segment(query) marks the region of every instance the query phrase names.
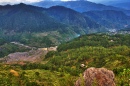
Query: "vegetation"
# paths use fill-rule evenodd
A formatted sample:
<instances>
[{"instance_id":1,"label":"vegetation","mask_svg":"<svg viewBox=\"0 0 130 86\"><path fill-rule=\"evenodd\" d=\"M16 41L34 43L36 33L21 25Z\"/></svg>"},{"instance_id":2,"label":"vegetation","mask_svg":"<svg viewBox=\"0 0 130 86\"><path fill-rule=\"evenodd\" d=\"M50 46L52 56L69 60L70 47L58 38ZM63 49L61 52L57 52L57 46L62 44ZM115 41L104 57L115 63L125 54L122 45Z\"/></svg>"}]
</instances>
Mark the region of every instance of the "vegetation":
<instances>
[{"instance_id":1,"label":"vegetation","mask_svg":"<svg viewBox=\"0 0 130 86\"><path fill-rule=\"evenodd\" d=\"M102 11L91 11L83 13L85 16L89 16L89 18L90 18L96 22L100 23L99 24L104 26L105 27L110 28L114 28L112 29L117 28L117 30L124 28L127 28L123 26L125 25L129 25L130 20L129 16L127 16L124 12L117 10L104 10Z\"/></svg>"},{"instance_id":2,"label":"vegetation","mask_svg":"<svg viewBox=\"0 0 130 86\"><path fill-rule=\"evenodd\" d=\"M69 32L62 33L58 31L41 32L32 32L34 33L26 32L16 32L18 33L12 32L8 32L5 30L0 29L0 46L4 44L4 43L15 42L19 42L23 44L27 45L31 47L37 47L35 48L44 47L49 47L59 45L60 43L68 41L78 36L77 35L76 33L72 31L67 31Z\"/></svg>"},{"instance_id":3,"label":"vegetation","mask_svg":"<svg viewBox=\"0 0 130 86\"><path fill-rule=\"evenodd\" d=\"M41 63L28 63L24 65L20 65L16 64L12 65L7 65L1 64L0 67L0 84L4 86L7 85L24 86L28 85L29 86L42 86L40 85L49 86L74 86L74 83L83 72L86 68L93 67L104 67L106 68L114 71L116 78L115 77L116 86L128 86L130 83L129 81L130 77L130 39L129 41L130 35L128 34L118 34L114 35L102 34L92 34L88 35L85 35L75 39L72 41L62 44L58 47L58 51L49 52ZM11 72L13 69L13 73ZM84 64L84 66L81 65Z\"/></svg>"},{"instance_id":4,"label":"vegetation","mask_svg":"<svg viewBox=\"0 0 130 86\"><path fill-rule=\"evenodd\" d=\"M130 31L130 25L129 27L121 30L122 31Z\"/></svg>"},{"instance_id":5,"label":"vegetation","mask_svg":"<svg viewBox=\"0 0 130 86\"><path fill-rule=\"evenodd\" d=\"M1 65L0 68L1 66L0 75L0 85L5 86L11 86L9 85L14 86L44 86L42 85L47 86L72 86L75 84L72 82L76 80L75 76L71 76L70 74L62 73L55 71L52 72L52 71L41 69L36 69L26 70L22 70L17 66Z\"/></svg>"},{"instance_id":6,"label":"vegetation","mask_svg":"<svg viewBox=\"0 0 130 86\"><path fill-rule=\"evenodd\" d=\"M58 48L59 53L55 52L55 54L51 54L50 59L48 56L47 59L49 58L49 60L47 64L46 65L48 66L49 70L64 71L74 76L76 76L83 72L86 68L93 67L104 67L114 71L115 75L116 73L116 78L117 86L122 86L130 84L128 78L130 78L129 74L130 74L129 70L130 66L129 63L130 65L130 39L129 41L130 35L128 34L124 35L118 34L114 35L98 34L90 34L92 35L82 36L74 40L60 45ZM81 68L81 64L83 64L86 66L82 67ZM123 73L129 75L123 75ZM51 52L47 54L47 55L51 53ZM128 72L123 72L126 71ZM121 79L123 80L120 80Z\"/></svg>"},{"instance_id":7,"label":"vegetation","mask_svg":"<svg viewBox=\"0 0 130 86\"><path fill-rule=\"evenodd\" d=\"M130 17L123 13L122 11L125 11L129 13L128 11L109 6L106 6L101 4L97 4L86 1L78 1L74 3L73 2L66 2L62 3L62 6L55 6L48 8L43 8L24 4L0 6L0 55L0 86L74 86L75 81L80 77L83 78L82 75L83 71L90 67L95 67L97 68L104 67L111 70L115 73L116 79L115 77L116 86L130 86L130 34L126 34L127 32L129 33L129 27ZM32 47L37 49L37 47L41 49L40 55L36 53L41 58L45 58L41 61L32 63L28 62L23 62L16 59L18 62L15 64L6 62L8 58L11 59L11 57L4 57L11 53L18 52L22 52L29 51ZM118 30L125 27L126 27L125 31L121 34L90 34L90 33L102 32ZM43 48L43 50L47 48L44 47L51 47L59 45L57 51L52 51L47 53L47 50L45 51L46 55L41 53ZM23 46L16 45L17 42L21 43ZM69 41L75 37L79 38ZM96 11L90 11L94 9ZM87 9L90 12L86 12ZM90 35L84 35L82 34L88 34ZM96 80L94 84L96 86ZM67 41L67 43L63 43ZM65 7L70 6L67 8ZM83 35L79 37L78 36Z\"/></svg>"},{"instance_id":8,"label":"vegetation","mask_svg":"<svg viewBox=\"0 0 130 86\"><path fill-rule=\"evenodd\" d=\"M0 58L4 57L5 56L6 56L11 53L20 52L29 51L31 49L20 46L9 43L5 43L4 45L0 46Z\"/></svg>"},{"instance_id":9,"label":"vegetation","mask_svg":"<svg viewBox=\"0 0 130 86\"><path fill-rule=\"evenodd\" d=\"M112 35L107 34L109 35L103 34L93 34L89 35L85 36L87 35L81 36L78 38L76 38L76 39L66 43L59 45L58 50L59 51L65 51L69 49L74 49L87 46L96 47L100 47L109 48L113 47L127 45L125 46L130 46L130 39L129 41L130 36L129 34L123 35L120 34Z\"/></svg>"},{"instance_id":10,"label":"vegetation","mask_svg":"<svg viewBox=\"0 0 130 86\"><path fill-rule=\"evenodd\" d=\"M7 42L3 39L1 37L0 40L0 45L2 45Z\"/></svg>"},{"instance_id":11,"label":"vegetation","mask_svg":"<svg viewBox=\"0 0 130 86\"><path fill-rule=\"evenodd\" d=\"M55 45L51 40L50 38L53 36L50 35L48 36L49 33L43 33L47 35L42 35L43 34L41 33L32 33L24 32L18 33L6 32L6 34L4 30L1 30L0 33L3 33L1 34L0 35L0 45L2 45L7 42L13 42L13 41L22 43L26 45L28 45L34 47L40 47L45 46L43 47L54 46ZM38 34L42 34L40 35L36 35ZM55 33L57 32L52 32Z\"/></svg>"}]
</instances>

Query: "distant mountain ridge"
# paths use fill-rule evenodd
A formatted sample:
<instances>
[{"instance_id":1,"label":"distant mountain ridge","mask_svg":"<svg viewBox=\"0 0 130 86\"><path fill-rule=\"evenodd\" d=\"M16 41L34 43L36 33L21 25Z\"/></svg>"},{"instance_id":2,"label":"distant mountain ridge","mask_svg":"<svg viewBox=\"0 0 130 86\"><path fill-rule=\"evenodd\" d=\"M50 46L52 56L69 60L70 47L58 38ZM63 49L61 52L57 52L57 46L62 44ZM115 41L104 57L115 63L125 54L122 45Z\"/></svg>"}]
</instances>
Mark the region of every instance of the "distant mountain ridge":
<instances>
[{"instance_id":1,"label":"distant mountain ridge","mask_svg":"<svg viewBox=\"0 0 130 86\"><path fill-rule=\"evenodd\" d=\"M47 31L49 29L56 29L61 28L62 25L64 25L56 21L52 18L47 15L47 14L43 12L44 10L44 8L40 9L42 8L31 6L32 5L27 5L20 3L22 4L17 5L9 6L11 5L4 6L0 6L0 10L1 8L0 13L1 13L0 18L1 22L0 24L0 28L10 30L19 31L17 32L21 31L19 32L24 31L31 31L29 32L36 31L36 32L39 31L37 32L42 31ZM47 29L45 28L49 28Z\"/></svg>"},{"instance_id":2,"label":"distant mountain ridge","mask_svg":"<svg viewBox=\"0 0 130 86\"><path fill-rule=\"evenodd\" d=\"M33 5L46 8L50 8L49 7L58 5L68 7L66 8L70 8L77 11L83 13L81 12L94 11L99 11L108 10L112 10L121 11L128 15L130 15L130 11L127 9L119 8L115 6L117 5L113 6L115 5L106 5L92 2L88 1L69 1L65 2L59 1L40 1L42 2L34 3ZM128 6L124 4L123 6L126 7L124 6Z\"/></svg>"},{"instance_id":3,"label":"distant mountain ridge","mask_svg":"<svg viewBox=\"0 0 130 86\"><path fill-rule=\"evenodd\" d=\"M94 21L93 22L90 18L86 17L80 13L73 10L72 9L61 6L54 6L47 9L48 14L58 21L63 23L66 24L70 25L75 28L78 28L73 30L77 32L82 32L80 31L84 32L84 30L87 34L89 30L89 32L91 32L90 29L93 30L97 31L96 30L97 27L98 29L98 31L104 31L99 29L102 29L102 26L98 24ZM82 29L82 28L86 28L87 29Z\"/></svg>"},{"instance_id":4,"label":"distant mountain ridge","mask_svg":"<svg viewBox=\"0 0 130 86\"><path fill-rule=\"evenodd\" d=\"M109 10L106 10L102 11L92 11L84 12L83 14L88 17L95 21L99 24L102 25L107 28L114 28L118 30L119 29L121 29L127 27L129 24L130 26L130 17L126 15L121 11Z\"/></svg>"},{"instance_id":5,"label":"distant mountain ridge","mask_svg":"<svg viewBox=\"0 0 130 86\"><path fill-rule=\"evenodd\" d=\"M87 1L70 1L64 2L60 1L62 2L56 1L43 1L33 4L37 6L44 7L49 8L49 7L58 5L63 6L70 8L79 12L85 12L95 10L113 10L111 9L116 10L121 10L121 9L111 6L107 6L102 4L98 4L93 2Z\"/></svg>"},{"instance_id":6,"label":"distant mountain ridge","mask_svg":"<svg viewBox=\"0 0 130 86\"><path fill-rule=\"evenodd\" d=\"M75 32L76 31L79 33L89 33L90 28L91 29L94 29L94 32L102 31L100 29L101 25L100 25L88 18L82 15L82 14L75 11L74 10L59 6L57 6L49 8L48 9L34 6L28 5L22 3L17 5L12 5L0 6L0 14L1 12L0 19L0 28L3 29L11 31L12 30L16 32L33 32L50 31L58 31L62 32L73 31ZM65 20L60 20L60 19L64 19ZM90 21L91 22L86 22L86 21ZM63 12L60 12L61 11ZM78 24L79 23L81 24Z\"/></svg>"},{"instance_id":7,"label":"distant mountain ridge","mask_svg":"<svg viewBox=\"0 0 130 86\"><path fill-rule=\"evenodd\" d=\"M130 2L124 2L122 3L110 4L110 5L121 8L128 10L130 10Z\"/></svg>"},{"instance_id":8,"label":"distant mountain ridge","mask_svg":"<svg viewBox=\"0 0 130 86\"><path fill-rule=\"evenodd\" d=\"M35 7L37 6L27 5L22 3L17 5L12 5L0 6L0 14L1 12L0 19L0 28L3 29L16 32L38 32L53 31L66 32L66 33L70 31L79 34L84 34L89 33L102 32L106 31L110 29L120 29L124 28L128 25L130 25L130 17L124 14L123 12L119 11L112 10L96 11L92 11L84 12L83 14L76 11L72 9L64 7L65 6L53 6L49 8ZM82 4L84 2L83 0ZM77 3L76 1L75 3Z\"/></svg>"},{"instance_id":9,"label":"distant mountain ridge","mask_svg":"<svg viewBox=\"0 0 130 86\"><path fill-rule=\"evenodd\" d=\"M59 45L61 43L72 40L72 39L81 35L99 32L103 32L108 31L106 28L99 24L98 24L94 21L80 13L69 8L68 8L61 6L56 6L49 8L44 8L28 5L21 3L22 4L12 5L0 6L0 39L4 41L3 42L0 41L0 45L1 43L2 45L5 40L7 42L11 42L13 41L18 42L34 47L47 47Z\"/></svg>"},{"instance_id":10,"label":"distant mountain ridge","mask_svg":"<svg viewBox=\"0 0 130 86\"><path fill-rule=\"evenodd\" d=\"M92 11L96 11L99 10L97 11L108 10L122 10L120 9L112 6L108 6L101 4L99 4L87 1L68 1L70 2L66 2L59 4L61 5L75 10L82 13L83 12Z\"/></svg>"},{"instance_id":11,"label":"distant mountain ridge","mask_svg":"<svg viewBox=\"0 0 130 86\"><path fill-rule=\"evenodd\" d=\"M127 9L125 10L130 10L130 0L115 0L111 1L105 1L101 2L102 4L114 6L120 8Z\"/></svg>"}]
</instances>

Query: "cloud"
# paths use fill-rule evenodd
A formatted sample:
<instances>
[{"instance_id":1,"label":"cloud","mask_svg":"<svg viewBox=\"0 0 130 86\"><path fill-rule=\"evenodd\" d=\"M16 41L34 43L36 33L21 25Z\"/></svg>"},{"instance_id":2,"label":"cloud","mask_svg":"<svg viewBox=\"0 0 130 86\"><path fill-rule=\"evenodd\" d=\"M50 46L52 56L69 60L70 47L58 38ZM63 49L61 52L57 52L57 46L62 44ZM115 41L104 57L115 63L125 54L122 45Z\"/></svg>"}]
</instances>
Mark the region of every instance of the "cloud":
<instances>
[{"instance_id":1,"label":"cloud","mask_svg":"<svg viewBox=\"0 0 130 86\"><path fill-rule=\"evenodd\" d=\"M30 3L38 2L43 1L77 1L75 0L0 0L0 5L11 4L25 3L29 4ZM105 0L88 0L86 1L99 2L103 1ZM110 1L111 0L107 0L105 1ZM80 0L78 0L78 1L79 1Z\"/></svg>"},{"instance_id":2,"label":"cloud","mask_svg":"<svg viewBox=\"0 0 130 86\"><path fill-rule=\"evenodd\" d=\"M0 4L2 5L7 4L11 4L24 3L29 3L40 2L42 0L0 0Z\"/></svg>"},{"instance_id":3,"label":"cloud","mask_svg":"<svg viewBox=\"0 0 130 86\"><path fill-rule=\"evenodd\" d=\"M62 1L78 1L76 0L59 0Z\"/></svg>"}]
</instances>

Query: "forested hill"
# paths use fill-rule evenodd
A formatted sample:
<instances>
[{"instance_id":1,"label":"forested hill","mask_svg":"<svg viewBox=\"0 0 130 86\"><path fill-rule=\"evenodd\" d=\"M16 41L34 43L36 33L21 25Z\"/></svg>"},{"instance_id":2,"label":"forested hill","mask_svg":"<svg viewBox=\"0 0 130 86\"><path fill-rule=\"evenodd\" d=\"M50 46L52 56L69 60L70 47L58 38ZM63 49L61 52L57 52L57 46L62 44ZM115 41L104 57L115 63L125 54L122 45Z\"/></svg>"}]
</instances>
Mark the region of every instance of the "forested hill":
<instances>
[{"instance_id":1,"label":"forested hill","mask_svg":"<svg viewBox=\"0 0 130 86\"><path fill-rule=\"evenodd\" d=\"M54 7L47 9L33 6L29 5L27 5L22 3L17 5L12 5L0 6L0 14L1 12L0 19L0 28L3 29L16 32L38 32L53 31L57 31L64 32L69 31L71 30L75 32L74 29L79 30L80 27L81 31L77 31L79 32L83 31L84 33L88 33L89 29L94 28L96 32L99 31L101 26L95 23L95 22L79 13L74 11L75 10L68 9L64 7ZM82 20L83 24L81 25L77 25L78 22L81 22ZM58 20L63 18L64 15L64 21L58 21ZM62 9L62 12L58 12L61 11L57 9ZM91 21L91 23L87 22L85 21ZM71 27L74 25L76 27ZM75 17L71 16L74 15ZM64 22L67 21L69 22ZM70 22L72 23L67 23ZM55 10L55 14L54 12ZM52 15L53 13L53 17ZM59 16L60 15L62 16ZM57 16L59 17L56 17ZM77 22L74 22L75 21ZM84 26L86 27L83 27ZM94 27L91 27L92 26ZM79 28L76 28L77 27Z\"/></svg>"},{"instance_id":2,"label":"forested hill","mask_svg":"<svg viewBox=\"0 0 130 86\"><path fill-rule=\"evenodd\" d=\"M107 48L113 47L116 46L124 46L122 45L130 46L130 39L129 41L130 35L126 34L128 35L122 35L118 34L114 35L97 34L90 34L92 35L87 35L81 36L77 38L72 41L66 42L68 43L64 43L60 45L59 44L58 51L65 51L69 49L74 49L87 46L92 46L96 47L97 46L101 46Z\"/></svg>"},{"instance_id":3,"label":"forested hill","mask_svg":"<svg viewBox=\"0 0 130 86\"><path fill-rule=\"evenodd\" d=\"M110 10L120 10L122 9L111 6L107 6L102 4L98 4L93 2L87 1L67 1L69 2L64 2L59 5L61 5L75 10L79 12L85 12L90 11L94 10L92 11L97 11Z\"/></svg>"},{"instance_id":4,"label":"forested hill","mask_svg":"<svg viewBox=\"0 0 130 86\"><path fill-rule=\"evenodd\" d=\"M21 85L21 84L25 86L43 86L41 85L50 86L55 86L53 85L60 86L74 86L74 84L78 78L82 76L83 71L90 67L95 67L99 68L101 67L109 69L113 71L115 75L115 82L117 86L127 86L129 85L130 71L130 42L129 37L130 39L130 34L103 34L91 34L87 35L81 36L69 42L62 44L58 47L58 51L53 51L49 52L41 62L37 63L32 63L26 62L26 64L25 65L22 61L17 63L20 63L18 64L7 65L5 64L0 64L0 69L1 67L0 73L1 75L0 80L2 80L2 82L0 82L0 84L8 85ZM40 56L43 58L44 54ZM20 48L16 48L14 49L18 49ZM3 46L3 47L7 48L4 46Z\"/></svg>"},{"instance_id":5,"label":"forested hill","mask_svg":"<svg viewBox=\"0 0 130 86\"><path fill-rule=\"evenodd\" d=\"M100 25L98 24L94 21L91 20L93 19L91 19L86 16L85 16L78 12L69 8L67 8L63 6L53 6L49 8L48 7L47 12L48 14L58 21L63 23L66 24L70 25L75 28L74 31L78 33L82 31L83 32L87 33L96 32L94 31L98 32L97 31L100 32L107 30L105 29ZM82 28L86 28L87 29L82 29Z\"/></svg>"},{"instance_id":6,"label":"forested hill","mask_svg":"<svg viewBox=\"0 0 130 86\"><path fill-rule=\"evenodd\" d=\"M84 71L90 67L101 68L106 68L112 72L112 81L115 81L116 86L130 86L130 31L129 33L130 27L130 17L121 11L119 11L115 7L107 6L101 4L97 4L87 1L77 1L75 2L71 1L67 2L63 2L62 6L53 6L48 8L44 8L23 4L0 6L0 85L3 86L75 86L75 82L80 78L79 82L85 81L82 76ZM105 74L96 75L96 79L100 78L103 79L103 82L107 80L107 78L101 78L106 75L111 76L105 72ZM92 85L96 86L98 81L93 78L93 82ZM80 13L84 11L82 10L92 10L88 12ZM63 5L72 7L73 9L65 7ZM116 10L108 10L112 8ZM114 31L110 33L108 30ZM95 9L97 11L91 11ZM80 84L84 86L84 83ZM49 4L53 5L53 3ZM79 12L75 11L78 10ZM76 10L73 10L75 8Z\"/></svg>"},{"instance_id":7,"label":"forested hill","mask_svg":"<svg viewBox=\"0 0 130 86\"><path fill-rule=\"evenodd\" d=\"M56 1L43 1L39 2L34 4L34 5L42 7L47 7L48 8L49 7L58 5L63 6L70 8L79 12L86 12L92 10L99 10L97 11L101 10L99 11L106 10L120 10L122 9L111 6L107 6L102 4L98 4L93 2L87 1L70 1L64 2L60 1L62 2Z\"/></svg>"},{"instance_id":8,"label":"forested hill","mask_svg":"<svg viewBox=\"0 0 130 86\"><path fill-rule=\"evenodd\" d=\"M97 11L110 10L121 11L128 15L130 15L129 4L129 2L128 2L123 1L125 0L121 1L118 2L122 2L117 4L118 1L107 2L110 4L104 3L107 5L92 2L88 1L69 1L65 2L59 1L43 1L36 3L35 3L32 5L43 7L49 8L49 7L58 5L73 9L74 10L75 10L82 13L82 12L93 11ZM102 2L106 2L108 1L104 1ZM123 3L124 2L126 3Z\"/></svg>"},{"instance_id":9,"label":"forested hill","mask_svg":"<svg viewBox=\"0 0 130 86\"><path fill-rule=\"evenodd\" d=\"M125 9L130 10L130 1L128 0L114 0L112 1L103 1L102 3L106 5L116 6L114 7L116 7Z\"/></svg>"},{"instance_id":10,"label":"forested hill","mask_svg":"<svg viewBox=\"0 0 130 86\"><path fill-rule=\"evenodd\" d=\"M107 34L92 34L88 35L85 35L77 38L72 41L62 44L58 47L58 52L51 52L46 55L46 60L48 60L48 61L45 67L45 68L55 71L53 70L60 71L64 71L74 76L77 76L87 68L92 67L99 67L97 68L103 67L113 70L116 76L116 80L115 78L116 84L117 86L126 85L130 84L129 83L127 80L130 76L129 72L130 72L129 68L130 68L130 46L130 42L129 37L130 39L130 34L117 34L113 35ZM121 77L123 78L120 78Z\"/></svg>"},{"instance_id":11,"label":"forested hill","mask_svg":"<svg viewBox=\"0 0 130 86\"><path fill-rule=\"evenodd\" d=\"M13 30L15 32L32 32L49 31L53 30L64 29L66 26L65 25L58 22L49 16L44 12L42 12L46 9L42 8L36 7L30 5L26 5L22 3L17 5L12 5L0 6L0 14L1 12L0 18L1 22L0 20L0 28L3 29L11 31Z\"/></svg>"},{"instance_id":12,"label":"forested hill","mask_svg":"<svg viewBox=\"0 0 130 86\"><path fill-rule=\"evenodd\" d=\"M119 29L126 28L129 24L130 26L130 17L126 15L126 14L121 11L109 10L105 10L103 11L92 11L84 12L83 14L88 17L90 18L101 25L103 25L105 27L110 28L114 28L118 30Z\"/></svg>"},{"instance_id":13,"label":"forested hill","mask_svg":"<svg viewBox=\"0 0 130 86\"><path fill-rule=\"evenodd\" d=\"M130 31L130 26L127 26L129 27L121 30L122 31Z\"/></svg>"},{"instance_id":14,"label":"forested hill","mask_svg":"<svg viewBox=\"0 0 130 86\"><path fill-rule=\"evenodd\" d=\"M61 6L56 6L46 9L48 8L44 8L28 5L22 3L20 4L14 5L10 5L0 6L0 40L2 40L0 43L0 44L4 44L6 40L6 42L10 42L14 41L22 43L30 46L41 47L45 47L58 45L62 42L70 40L80 35L91 33L102 32L107 31L106 28L101 25L97 24L96 22L91 20L90 18L86 17L80 13L68 8Z\"/></svg>"},{"instance_id":15,"label":"forested hill","mask_svg":"<svg viewBox=\"0 0 130 86\"><path fill-rule=\"evenodd\" d=\"M57 45L61 43L62 42L70 40L78 36L79 35L90 33L101 32L107 31L104 26L97 24L94 20L93 22L90 18L86 17L80 13L68 8L60 6L57 6L49 8L48 9L34 6L28 5L22 3L20 4L14 5L10 5L0 6L0 40L2 40L0 43L1 44L5 43L5 41L8 42L16 41L27 45L38 47L44 47Z\"/></svg>"},{"instance_id":16,"label":"forested hill","mask_svg":"<svg viewBox=\"0 0 130 86\"><path fill-rule=\"evenodd\" d=\"M0 6L0 14L1 12L0 19L0 29L5 30L12 32L39 32L52 31L56 31L61 32L59 33L65 32L67 33L72 32L75 34L82 34L91 33L108 31L110 29L117 29L115 30L121 29L128 25L129 25L130 17L124 14L123 12L119 11L110 10L100 11L92 11L83 13L83 14L69 8L68 8L61 6L55 6L48 8L44 8L28 5L22 3L17 5L12 5ZM76 1L75 3L77 3Z\"/></svg>"}]
</instances>

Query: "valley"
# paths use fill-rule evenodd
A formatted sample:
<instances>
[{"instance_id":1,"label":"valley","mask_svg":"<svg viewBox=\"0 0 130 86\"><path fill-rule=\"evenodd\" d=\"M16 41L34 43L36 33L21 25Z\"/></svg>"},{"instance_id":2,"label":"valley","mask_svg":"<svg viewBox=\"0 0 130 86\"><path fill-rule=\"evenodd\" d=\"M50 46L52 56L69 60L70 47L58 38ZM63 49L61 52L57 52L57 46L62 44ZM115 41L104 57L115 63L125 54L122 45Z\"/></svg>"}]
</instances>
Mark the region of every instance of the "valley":
<instances>
[{"instance_id":1,"label":"valley","mask_svg":"<svg viewBox=\"0 0 130 86\"><path fill-rule=\"evenodd\" d=\"M58 46L57 51L53 48L51 46L50 50L54 50L54 51L46 52L49 48L40 48L37 50L33 50L29 51L29 53L26 52L20 53L21 52L10 54L6 61L7 62L6 64L0 63L1 67L0 74L2 74L0 78L2 81L0 84L6 85L7 83L9 84L22 85L32 85L32 84L40 86L40 85L51 86L56 85L54 84L61 86L61 85L66 86L71 85L73 86L81 73L87 68L92 67L96 67L98 68L103 67L107 68L111 70L115 73L115 81L117 86L120 86L121 84L126 85L130 84L128 80L130 75L129 63L130 48L130 42L129 37L130 39L130 34L124 33L126 34L120 34L110 33L104 34L98 33L100 34L95 33L97 34L92 34L81 36L73 40L66 43L64 43ZM16 76L10 73L11 70L18 72L18 76ZM9 78L10 76L13 81L9 82L8 82ZM3 76L7 76L5 77L3 79ZM19 84L17 82L20 80ZM14 79L18 78L17 79L17 80Z\"/></svg>"},{"instance_id":2,"label":"valley","mask_svg":"<svg viewBox=\"0 0 130 86\"><path fill-rule=\"evenodd\" d=\"M0 5L0 86L86 86L85 83L92 83L88 86L110 86L109 81L114 83L113 86L129 86L130 84L130 29L130 16L129 3L125 1L120 1L111 3L106 1L99 3L81 0L82 1L44 1L40 1L35 3L29 3L22 1L22 3L14 4L10 4ZM107 85L100 85L104 82L108 82ZM126 6L122 3L127 3ZM86 76L89 76L88 80ZM86 81L92 79L88 82ZM91 71L95 71L94 73ZM110 78L108 81L108 77Z\"/></svg>"}]
</instances>

